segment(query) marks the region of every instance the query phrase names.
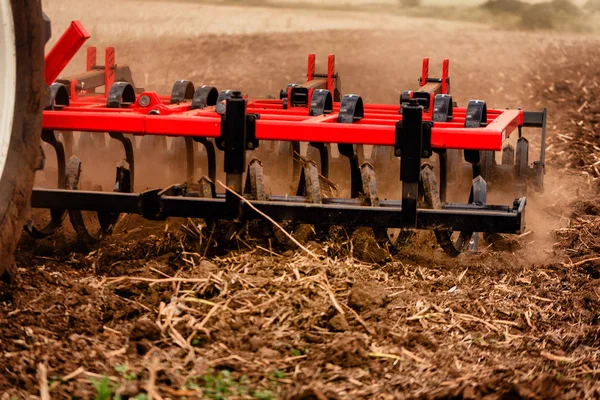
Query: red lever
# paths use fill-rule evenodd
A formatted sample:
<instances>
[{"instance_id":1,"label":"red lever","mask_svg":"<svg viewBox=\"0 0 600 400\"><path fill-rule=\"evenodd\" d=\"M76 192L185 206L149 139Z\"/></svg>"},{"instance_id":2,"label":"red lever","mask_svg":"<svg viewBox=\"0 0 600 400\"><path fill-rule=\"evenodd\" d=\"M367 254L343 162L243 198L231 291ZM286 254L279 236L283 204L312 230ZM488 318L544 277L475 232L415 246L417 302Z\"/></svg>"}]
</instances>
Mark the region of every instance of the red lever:
<instances>
[{"instance_id":1,"label":"red lever","mask_svg":"<svg viewBox=\"0 0 600 400\"><path fill-rule=\"evenodd\" d=\"M48 85L52 84L84 43L91 36L79 21L73 21L68 28L58 40L53 47L45 57L45 80Z\"/></svg>"}]
</instances>

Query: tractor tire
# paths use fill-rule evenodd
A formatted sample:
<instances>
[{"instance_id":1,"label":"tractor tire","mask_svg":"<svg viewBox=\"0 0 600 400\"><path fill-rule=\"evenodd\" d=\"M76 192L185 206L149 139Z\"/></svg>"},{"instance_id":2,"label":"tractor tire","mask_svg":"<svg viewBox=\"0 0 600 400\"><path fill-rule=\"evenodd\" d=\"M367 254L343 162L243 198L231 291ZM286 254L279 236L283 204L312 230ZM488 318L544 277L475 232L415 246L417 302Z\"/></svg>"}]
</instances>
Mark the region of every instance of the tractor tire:
<instances>
[{"instance_id":1,"label":"tractor tire","mask_svg":"<svg viewBox=\"0 0 600 400\"><path fill-rule=\"evenodd\" d=\"M29 206L35 171L43 165L43 157L40 145L42 110L47 98L47 91L44 79L44 46L48 33L43 20L40 0L0 0L0 277L6 281L13 277L15 272L14 253Z\"/></svg>"}]
</instances>

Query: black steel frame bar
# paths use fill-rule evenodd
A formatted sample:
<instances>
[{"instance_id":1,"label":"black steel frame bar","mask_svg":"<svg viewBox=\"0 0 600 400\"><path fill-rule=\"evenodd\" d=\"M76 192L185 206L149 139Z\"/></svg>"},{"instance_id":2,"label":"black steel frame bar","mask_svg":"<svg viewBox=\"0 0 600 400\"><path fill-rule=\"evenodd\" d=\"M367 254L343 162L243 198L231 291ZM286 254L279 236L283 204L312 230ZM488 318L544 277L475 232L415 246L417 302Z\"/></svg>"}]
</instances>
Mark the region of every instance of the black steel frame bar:
<instances>
[{"instance_id":1,"label":"black steel frame bar","mask_svg":"<svg viewBox=\"0 0 600 400\"><path fill-rule=\"evenodd\" d=\"M143 215L151 219L163 219L167 217L213 218L217 216L225 219L235 217L227 201L223 198L212 199L177 196L160 196L157 190L139 194L108 192L84 191L73 191L61 189L37 189L33 191L31 206L35 208L60 208L85 211L130 213ZM389 202L382 207L367 207L359 205L352 199L331 199L331 204L319 204L285 201L253 201L252 204L260 211L279 221L292 221L311 224L400 228L404 226L402 220L402 208L400 202ZM525 198L523 198L511 209L506 206L480 206L465 204L450 204L442 210L417 209L417 229L433 229L448 228L459 231L468 231L510 233L519 233L523 230ZM243 202L241 220L263 219Z\"/></svg>"}]
</instances>

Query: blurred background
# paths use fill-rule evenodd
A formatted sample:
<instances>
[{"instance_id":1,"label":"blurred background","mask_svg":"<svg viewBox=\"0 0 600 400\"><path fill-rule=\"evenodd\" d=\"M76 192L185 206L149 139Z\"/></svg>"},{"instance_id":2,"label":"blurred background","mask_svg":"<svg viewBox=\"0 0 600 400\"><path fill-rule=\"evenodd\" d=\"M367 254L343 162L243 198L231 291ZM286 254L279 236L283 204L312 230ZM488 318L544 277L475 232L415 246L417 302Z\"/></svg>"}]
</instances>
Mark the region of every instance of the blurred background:
<instances>
[{"instance_id":1,"label":"blurred background","mask_svg":"<svg viewBox=\"0 0 600 400\"><path fill-rule=\"evenodd\" d=\"M277 95L286 84L305 80L306 54L315 52L319 66L331 52L336 54L338 70L343 80L343 92L360 94L368 101L396 103L400 92L415 88L419 75L421 58L432 58L432 76L438 74L442 58L450 58L453 95L461 104L477 96L499 107L524 106L521 83L526 84L528 74L535 73L547 56L550 48L562 48L567 43L593 40L600 31L596 16L600 9L600 0L561 0L539 1L501 0L463 0L450 2L439 0L145 0L63 0L59 1L43 0L44 11L52 18L54 41L73 19L81 20L92 36L86 45L116 46L118 64L131 64L136 85L167 93L176 79L190 79L196 84L214 84L220 89L236 89L253 96ZM65 74L75 73L85 68L83 49L66 69Z\"/></svg>"}]
</instances>

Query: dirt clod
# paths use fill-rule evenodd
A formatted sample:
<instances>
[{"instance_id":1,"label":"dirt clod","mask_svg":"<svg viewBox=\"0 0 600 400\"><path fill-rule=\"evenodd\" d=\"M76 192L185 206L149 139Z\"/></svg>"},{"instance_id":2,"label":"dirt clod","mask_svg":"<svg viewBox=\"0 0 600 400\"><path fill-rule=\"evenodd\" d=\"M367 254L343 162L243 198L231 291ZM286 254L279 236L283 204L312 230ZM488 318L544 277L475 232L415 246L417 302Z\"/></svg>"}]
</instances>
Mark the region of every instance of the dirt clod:
<instances>
[{"instance_id":1,"label":"dirt clod","mask_svg":"<svg viewBox=\"0 0 600 400\"><path fill-rule=\"evenodd\" d=\"M154 341L159 340L161 336L161 332L160 328L156 324L156 323L145 318L142 318L135 322L130 334L129 339L133 342L140 341L145 339L150 341Z\"/></svg>"},{"instance_id":2,"label":"dirt clod","mask_svg":"<svg viewBox=\"0 0 600 400\"><path fill-rule=\"evenodd\" d=\"M299 393L291 397L291 400L329 400L329 398L322 393L319 389L315 388L308 388L304 389Z\"/></svg>"},{"instance_id":3,"label":"dirt clod","mask_svg":"<svg viewBox=\"0 0 600 400\"><path fill-rule=\"evenodd\" d=\"M348 322L344 316L345 315L339 314L334 315L329 321L329 324L331 328L331 330L338 332L343 332L349 329L350 328Z\"/></svg>"},{"instance_id":4,"label":"dirt clod","mask_svg":"<svg viewBox=\"0 0 600 400\"><path fill-rule=\"evenodd\" d=\"M265 359L269 359L273 360L278 359L281 357L281 353L279 351L265 347L261 347L263 348L260 348L257 354L260 357Z\"/></svg>"},{"instance_id":5,"label":"dirt clod","mask_svg":"<svg viewBox=\"0 0 600 400\"><path fill-rule=\"evenodd\" d=\"M377 243L374 237L372 229L368 228L359 228L354 232L352 236L354 255L357 259L366 262L378 264L385 263L389 258L389 253Z\"/></svg>"},{"instance_id":6,"label":"dirt clod","mask_svg":"<svg viewBox=\"0 0 600 400\"><path fill-rule=\"evenodd\" d=\"M358 311L363 311L379 307L384 304L385 290L382 286L365 282L356 282L353 286L348 299L348 305L352 308Z\"/></svg>"},{"instance_id":7,"label":"dirt clod","mask_svg":"<svg viewBox=\"0 0 600 400\"><path fill-rule=\"evenodd\" d=\"M363 365L368 359L368 354L366 342L362 337L352 335L344 334L335 340L330 344L326 359L327 361L345 368L357 367Z\"/></svg>"}]
</instances>

